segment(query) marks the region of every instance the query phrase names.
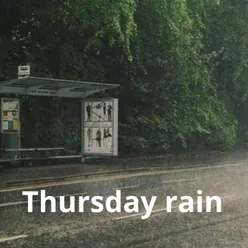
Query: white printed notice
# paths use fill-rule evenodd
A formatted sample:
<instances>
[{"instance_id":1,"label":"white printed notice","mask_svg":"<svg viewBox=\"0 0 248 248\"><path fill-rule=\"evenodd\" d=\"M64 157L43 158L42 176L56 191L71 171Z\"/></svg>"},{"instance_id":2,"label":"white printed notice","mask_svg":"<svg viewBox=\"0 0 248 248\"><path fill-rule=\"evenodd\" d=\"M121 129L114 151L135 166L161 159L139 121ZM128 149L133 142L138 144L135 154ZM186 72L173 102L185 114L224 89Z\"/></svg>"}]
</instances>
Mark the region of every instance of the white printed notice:
<instances>
[{"instance_id":1,"label":"white printed notice","mask_svg":"<svg viewBox=\"0 0 248 248\"><path fill-rule=\"evenodd\" d=\"M84 154L91 154L98 155L102 154L116 156L118 153L117 141L118 131L118 99L105 99L103 100L89 100L84 103L84 130L83 128L84 136Z\"/></svg>"},{"instance_id":2,"label":"white printed notice","mask_svg":"<svg viewBox=\"0 0 248 248\"><path fill-rule=\"evenodd\" d=\"M15 133L19 132L19 126L20 119L19 121L20 104L19 99L3 98L2 97L1 104L1 132L4 133Z\"/></svg>"}]
</instances>

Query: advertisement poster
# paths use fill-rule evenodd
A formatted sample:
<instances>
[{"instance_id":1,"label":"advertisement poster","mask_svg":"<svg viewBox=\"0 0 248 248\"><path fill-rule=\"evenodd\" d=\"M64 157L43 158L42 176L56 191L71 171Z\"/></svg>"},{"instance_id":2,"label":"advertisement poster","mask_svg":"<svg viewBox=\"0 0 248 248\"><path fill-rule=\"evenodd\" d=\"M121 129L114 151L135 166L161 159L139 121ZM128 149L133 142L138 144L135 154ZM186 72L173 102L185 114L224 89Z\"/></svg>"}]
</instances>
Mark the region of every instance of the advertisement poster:
<instances>
[{"instance_id":1,"label":"advertisement poster","mask_svg":"<svg viewBox=\"0 0 248 248\"><path fill-rule=\"evenodd\" d=\"M96 102L86 102L85 109L85 118L86 122L112 122L113 108L113 102L111 101L98 101Z\"/></svg>"},{"instance_id":2,"label":"advertisement poster","mask_svg":"<svg viewBox=\"0 0 248 248\"><path fill-rule=\"evenodd\" d=\"M84 154L98 154L113 155L113 156L117 155L117 140L118 118L118 103L117 99L107 99L103 100L89 100L84 103Z\"/></svg>"},{"instance_id":3,"label":"advertisement poster","mask_svg":"<svg viewBox=\"0 0 248 248\"><path fill-rule=\"evenodd\" d=\"M19 118L20 104L18 99L13 99L3 98L1 102L1 129L2 133L18 133L19 131L19 122L20 122Z\"/></svg>"}]
</instances>

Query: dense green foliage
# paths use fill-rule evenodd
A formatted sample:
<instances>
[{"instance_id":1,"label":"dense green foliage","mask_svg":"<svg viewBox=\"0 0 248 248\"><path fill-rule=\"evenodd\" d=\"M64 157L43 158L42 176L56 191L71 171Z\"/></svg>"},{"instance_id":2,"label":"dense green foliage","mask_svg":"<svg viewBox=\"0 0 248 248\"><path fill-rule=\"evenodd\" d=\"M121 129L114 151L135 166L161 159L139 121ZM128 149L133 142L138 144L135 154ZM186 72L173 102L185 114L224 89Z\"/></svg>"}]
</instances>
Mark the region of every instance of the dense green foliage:
<instances>
[{"instance_id":1,"label":"dense green foliage","mask_svg":"<svg viewBox=\"0 0 248 248\"><path fill-rule=\"evenodd\" d=\"M240 144L246 144L246 137L248 113L248 2L235 0L105 0L54 0L34 1L24 0L14 1L0 0L0 80L16 77L16 69L19 64L29 62L35 75L112 83L117 83L121 85L120 91L108 93L120 98L120 143L122 151L155 148L178 150L188 147L194 149L200 145L212 149L228 149ZM78 103L71 101L64 102L43 100L39 101L29 98L23 100L24 117L23 122L25 144L29 145L30 139L25 139L25 134L32 131L34 144L43 143L62 143L70 147L78 147L80 138L80 111L72 111ZM49 120L46 118L54 108L59 112ZM36 125L29 126L32 119Z\"/></svg>"}]
</instances>

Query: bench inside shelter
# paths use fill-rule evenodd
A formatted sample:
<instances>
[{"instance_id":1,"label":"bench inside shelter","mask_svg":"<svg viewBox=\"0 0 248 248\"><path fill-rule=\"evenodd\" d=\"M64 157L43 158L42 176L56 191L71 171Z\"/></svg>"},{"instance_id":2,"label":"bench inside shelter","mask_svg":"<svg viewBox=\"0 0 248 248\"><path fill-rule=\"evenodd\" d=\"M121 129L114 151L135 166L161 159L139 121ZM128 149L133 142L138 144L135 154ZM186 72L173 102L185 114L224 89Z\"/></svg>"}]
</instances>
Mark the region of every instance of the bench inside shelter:
<instances>
[{"instance_id":1,"label":"bench inside shelter","mask_svg":"<svg viewBox=\"0 0 248 248\"><path fill-rule=\"evenodd\" d=\"M43 159L61 158L63 157L68 158L72 158L76 156L74 155L69 155L64 147L56 147L52 148L30 148L10 149L0 149L1 154L2 156L0 157L7 157L5 156L9 153L15 153L15 160L23 160L36 159L40 159L45 158ZM77 155L76 155L77 158L79 156Z\"/></svg>"}]
</instances>

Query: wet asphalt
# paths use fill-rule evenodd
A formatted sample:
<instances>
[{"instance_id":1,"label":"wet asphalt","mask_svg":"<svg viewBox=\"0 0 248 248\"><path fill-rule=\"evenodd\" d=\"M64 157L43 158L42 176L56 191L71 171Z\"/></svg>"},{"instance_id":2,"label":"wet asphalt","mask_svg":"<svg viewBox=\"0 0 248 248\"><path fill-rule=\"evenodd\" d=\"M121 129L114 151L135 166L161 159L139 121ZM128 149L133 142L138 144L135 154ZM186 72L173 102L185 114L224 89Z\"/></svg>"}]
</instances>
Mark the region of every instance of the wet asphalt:
<instances>
[{"instance_id":1,"label":"wet asphalt","mask_svg":"<svg viewBox=\"0 0 248 248\"><path fill-rule=\"evenodd\" d=\"M154 171L149 175L140 173L118 177L118 175L100 177L94 180L85 178L79 181L71 180L65 185L61 184L56 186L46 185L41 186L33 184L21 189L17 186L0 190L0 247L26 248L37 247L60 247L91 248L102 247L111 248L121 247L125 248L154 247L179 248L183 247L200 248L227 248L231 247L248 248L248 215L247 211L248 201L248 161L237 162L206 167L189 168L165 171L160 170ZM34 213L27 213L26 197L22 196L22 190L46 190L47 195L57 196L66 195L87 195L92 197L97 195L107 197L116 194L116 189L121 189L122 197L122 206L126 203L125 197L130 195L138 197L145 196L150 199L151 196L157 196L157 200L153 210L157 210L147 220L141 220L140 215L134 216L123 211L119 213L109 213L105 211L101 213L90 213L91 204L87 202L84 213L61 213L57 205L57 213L50 213L48 204L46 213L40 213L40 201L34 203ZM204 196L219 196L222 201L222 213L217 213L214 205L211 213L206 213L203 202L203 213L197 213L194 207L194 213L181 213L177 208L181 201L174 202L172 214L164 210L166 196L190 196L196 200L198 190L202 190ZM9 242L5 239L25 234L18 239ZM144 207L140 203L139 212L144 211ZM67 205L70 199L67 197Z\"/></svg>"}]
</instances>

